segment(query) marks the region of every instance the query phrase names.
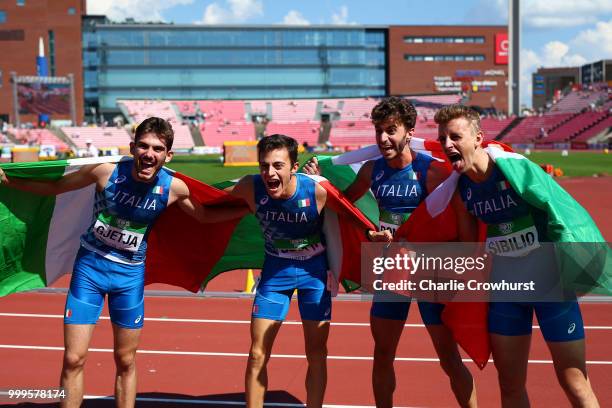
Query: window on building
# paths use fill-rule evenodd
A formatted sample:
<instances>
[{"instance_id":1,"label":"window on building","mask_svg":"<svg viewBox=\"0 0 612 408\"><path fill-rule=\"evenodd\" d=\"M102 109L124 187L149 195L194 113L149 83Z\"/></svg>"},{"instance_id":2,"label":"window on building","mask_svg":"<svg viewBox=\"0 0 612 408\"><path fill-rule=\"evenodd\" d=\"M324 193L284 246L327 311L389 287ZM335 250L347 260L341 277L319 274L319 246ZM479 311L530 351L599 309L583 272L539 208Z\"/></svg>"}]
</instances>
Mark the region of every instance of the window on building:
<instances>
[{"instance_id":1,"label":"window on building","mask_svg":"<svg viewBox=\"0 0 612 408\"><path fill-rule=\"evenodd\" d=\"M467 61L471 62L478 61L485 61L484 55L474 54L464 55L442 54L434 55L416 54L405 54L403 58L407 61L424 61L428 62L435 61Z\"/></svg>"},{"instance_id":2,"label":"window on building","mask_svg":"<svg viewBox=\"0 0 612 408\"><path fill-rule=\"evenodd\" d=\"M17 6L25 6L25 0L17 0L16 2Z\"/></svg>"},{"instance_id":3,"label":"window on building","mask_svg":"<svg viewBox=\"0 0 612 408\"><path fill-rule=\"evenodd\" d=\"M74 7L69 7L68 10L68 14L71 15L75 15L76 13L76 8Z\"/></svg>"},{"instance_id":4,"label":"window on building","mask_svg":"<svg viewBox=\"0 0 612 408\"><path fill-rule=\"evenodd\" d=\"M6 22L6 12L1 10L0 11L0 24Z\"/></svg>"},{"instance_id":5,"label":"window on building","mask_svg":"<svg viewBox=\"0 0 612 408\"><path fill-rule=\"evenodd\" d=\"M461 43L482 44L485 42L484 37L480 36L468 36L464 37L462 36L452 37L442 36L420 37L407 36L403 38L405 43Z\"/></svg>"}]
</instances>

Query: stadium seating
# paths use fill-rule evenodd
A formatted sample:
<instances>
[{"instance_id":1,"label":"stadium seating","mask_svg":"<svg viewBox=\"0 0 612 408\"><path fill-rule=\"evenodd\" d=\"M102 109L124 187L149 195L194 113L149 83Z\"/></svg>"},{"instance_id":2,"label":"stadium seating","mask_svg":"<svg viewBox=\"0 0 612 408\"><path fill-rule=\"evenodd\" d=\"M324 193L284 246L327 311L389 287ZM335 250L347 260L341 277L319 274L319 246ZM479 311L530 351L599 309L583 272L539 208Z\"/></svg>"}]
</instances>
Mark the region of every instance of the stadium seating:
<instances>
[{"instance_id":1,"label":"stadium seating","mask_svg":"<svg viewBox=\"0 0 612 408\"><path fill-rule=\"evenodd\" d=\"M93 145L99 148L113 147L128 146L132 139L126 130L122 128L108 127L62 127L61 129L75 144L79 148L85 148L87 139L91 139Z\"/></svg>"},{"instance_id":2,"label":"stadium seating","mask_svg":"<svg viewBox=\"0 0 612 408\"><path fill-rule=\"evenodd\" d=\"M481 121L481 128L483 132L484 136L484 140L494 140L515 118L496 119L498 118L482 118Z\"/></svg>"},{"instance_id":3,"label":"stadium seating","mask_svg":"<svg viewBox=\"0 0 612 408\"><path fill-rule=\"evenodd\" d=\"M255 130L253 122L227 122L211 120L200 124L200 131L204 140L204 143L208 146L222 146L225 141L255 141Z\"/></svg>"},{"instance_id":4,"label":"stadium seating","mask_svg":"<svg viewBox=\"0 0 612 408\"><path fill-rule=\"evenodd\" d=\"M122 103L127 109L131 120L138 124L149 117L159 117L168 121L170 121L172 125L182 123L176 112L173 104L169 101L150 101L146 100L142 101L130 100L121 100L117 103Z\"/></svg>"},{"instance_id":5,"label":"stadium seating","mask_svg":"<svg viewBox=\"0 0 612 408\"><path fill-rule=\"evenodd\" d=\"M173 150L180 149L190 149L194 147L194 142L188 125L181 125L173 124L174 136L174 140L172 148Z\"/></svg>"},{"instance_id":6,"label":"stadium seating","mask_svg":"<svg viewBox=\"0 0 612 408\"><path fill-rule=\"evenodd\" d=\"M332 123L329 140L334 146L361 146L375 143L375 132L372 123L368 120L358 120L354 121L341 120Z\"/></svg>"},{"instance_id":7,"label":"stadium seating","mask_svg":"<svg viewBox=\"0 0 612 408\"><path fill-rule=\"evenodd\" d=\"M267 124L266 129L266 133L269 135L277 133L290 136L296 139L300 144L306 142L312 146L317 144L319 135L320 123L317 121L291 122L278 122L272 121Z\"/></svg>"},{"instance_id":8,"label":"stadium seating","mask_svg":"<svg viewBox=\"0 0 612 408\"><path fill-rule=\"evenodd\" d=\"M591 126L595 123L601 121L609 112L587 112L576 116L567 122L548 133L547 141L554 142L566 141L572 138Z\"/></svg>"},{"instance_id":9,"label":"stadium seating","mask_svg":"<svg viewBox=\"0 0 612 408\"><path fill-rule=\"evenodd\" d=\"M378 103L378 99L370 98L357 98L355 99L343 99L344 103L341 113L341 120L365 120L369 121L372 108ZM335 108L334 104L329 101L324 105L331 106L334 110Z\"/></svg>"},{"instance_id":10,"label":"stadium seating","mask_svg":"<svg viewBox=\"0 0 612 408\"><path fill-rule=\"evenodd\" d=\"M297 99L295 100L270 100L272 108L272 120L279 122L287 122L291 121L296 122L304 122L313 120L316 112L317 100L301 100Z\"/></svg>"},{"instance_id":11,"label":"stadium seating","mask_svg":"<svg viewBox=\"0 0 612 408\"><path fill-rule=\"evenodd\" d=\"M180 115L191 117L196 115L196 107L198 103L199 102L193 101L174 101L175 106L176 104L178 111L182 114Z\"/></svg>"},{"instance_id":12,"label":"stadium seating","mask_svg":"<svg viewBox=\"0 0 612 408\"><path fill-rule=\"evenodd\" d=\"M574 112L579 112L593 105L603 99L607 99L607 89L599 89L601 90L585 91L581 90L577 91L572 91L558 101L550 110L551 113Z\"/></svg>"},{"instance_id":13,"label":"stadium seating","mask_svg":"<svg viewBox=\"0 0 612 408\"><path fill-rule=\"evenodd\" d=\"M538 116L531 116L525 118L504 137L502 141L505 143L530 143L540 137L542 128L547 132L553 127L570 118L574 114L570 113L564 113L560 114L549 114Z\"/></svg>"},{"instance_id":14,"label":"stadium seating","mask_svg":"<svg viewBox=\"0 0 612 408\"><path fill-rule=\"evenodd\" d=\"M250 103L251 109L251 114L264 114L264 116L267 112L267 105L268 101L264 100L251 100L247 101L244 101Z\"/></svg>"},{"instance_id":15,"label":"stadium seating","mask_svg":"<svg viewBox=\"0 0 612 408\"><path fill-rule=\"evenodd\" d=\"M201 111L205 116L207 120L214 119L212 120L235 121L245 121L245 116L244 101L197 101L198 104Z\"/></svg>"},{"instance_id":16,"label":"stadium seating","mask_svg":"<svg viewBox=\"0 0 612 408\"><path fill-rule=\"evenodd\" d=\"M53 145L60 150L68 150L69 148L65 143L56 136L48 129L13 129L8 131L19 141L24 144L41 145Z\"/></svg>"},{"instance_id":17,"label":"stadium seating","mask_svg":"<svg viewBox=\"0 0 612 408\"><path fill-rule=\"evenodd\" d=\"M612 115L608 114L599 118L599 122L594 124L590 127L584 130L575 137L574 141L584 142L588 142L592 138L598 135L607 129L609 132L612 128Z\"/></svg>"},{"instance_id":18,"label":"stadium seating","mask_svg":"<svg viewBox=\"0 0 612 408\"><path fill-rule=\"evenodd\" d=\"M356 146L374 143L374 130L370 118L371 109L379 102L379 98L317 98L319 99L245 100L119 101L126 107L131 119L137 123L150 116L159 116L172 122L175 130L175 148L193 148L194 143L191 133L183 118L204 118L203 122L198 125L206 146L221 146L224 141L255 140L255 127L247 114L266 114L269 121L266 126L266 134L280 133L292 135L301 143L316 144L320 133L319 113L338 113L331 116L330 142L335 145ZM589 91L572 91L556 104L551 111L542 115L526 117L505 135L503 141L507 143L563 142L577 137L581 140L592 134L591 128L596 125L599 130L602 117L612 106L612 100L608 100L608 86L601 85ZM436 112L442 106L461 102L461 95L423 95L409 98L415 106L418 112L414 136L432 140L437 138L437 126L433 119ZM513 118L498 119L494 117L483 117L481 123L485 140L493 140L512 123ZM593 104L599 104L599 112L578 113L579 109L592 108ZM77 145L88 137L78 136ZM102 147L109 142L107 137L102 139ZM588 130L587 136L581 134Z\"/></svg>"}]
</instances>

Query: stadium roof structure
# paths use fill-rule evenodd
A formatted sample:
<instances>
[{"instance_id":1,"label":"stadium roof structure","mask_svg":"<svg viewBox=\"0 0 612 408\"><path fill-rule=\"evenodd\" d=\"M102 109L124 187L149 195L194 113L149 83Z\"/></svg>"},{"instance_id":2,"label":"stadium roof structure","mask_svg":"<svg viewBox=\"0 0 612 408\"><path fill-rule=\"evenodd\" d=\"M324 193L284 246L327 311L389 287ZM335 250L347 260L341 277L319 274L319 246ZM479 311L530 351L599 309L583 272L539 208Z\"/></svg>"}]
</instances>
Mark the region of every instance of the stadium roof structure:
<instances>
[{"instance_id":1,"label":"stadium roof structure","mask_svg":"<svg viewBox=\"0 0 612 408\"><path fill-rule=\"evenodd\" d=\"M297 25L275 24L248 25L242 24L181 24L154 22L114 22L107 19L105 23L97 23L98 26L124 28L138 27L139 29L146 28L156 29L157 28L165 28L192 29L196 28L201 29L230 29L251 30L274 29L290 29L301 30L324 29L352 30L359 29L386 29L391 25L335 25L331 24L325 25L324 24L318 25ZM101 18L105 16L87 16L90 17L97 17Z\"/></svg>"}]
</instances>

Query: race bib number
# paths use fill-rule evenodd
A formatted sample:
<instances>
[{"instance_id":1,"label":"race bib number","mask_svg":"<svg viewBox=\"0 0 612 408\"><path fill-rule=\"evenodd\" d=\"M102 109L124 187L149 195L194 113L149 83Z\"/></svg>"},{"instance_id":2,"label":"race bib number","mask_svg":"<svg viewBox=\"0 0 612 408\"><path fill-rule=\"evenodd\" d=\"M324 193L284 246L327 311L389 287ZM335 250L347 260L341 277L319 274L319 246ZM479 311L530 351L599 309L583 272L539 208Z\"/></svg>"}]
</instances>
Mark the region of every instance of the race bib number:
<instances>
[{"instance_id":1,"label":"race bib number","mask_svg":"<svg viewBox=\"0 0 612 408\"><path fill-rule=\"evenodd\" d=\"M276 250L275 256L283 258L299 260L305 260L322 253L325 251L325 247L321 241L320 236L315 235L310 237L295 239L280 239L274 240L274 247Z\"/></svg>"},{"instance_id":2,"label":"race bib number","mask_svg":"<svg viewBox=\"0 0 612 408\"><path fill-rule=\"evenodd\" d=\"M486 244L487 252L500 256L513 257L521 257L540 247L537 230L534 224L532 217L529 215L510 222L489 225L487 228L487 235Z\"/></svg>"},{"instance_id":3,"label":"race bib number","mask_svg":"<svg viewBox=\"0 0 612 408\"><path fill-rule=\"evenodd\" d=\"M389 230L393 236L399 228L409 217L410 213L397 213L382 209L380 209L379 226L380 230Z\"/></svg>"},{"instance_id":4,"label":"race bib number","mask_svg":"<svg viewBox=\"0 0 612 408\"><path fill-rule=\"evenodd\" d=\"M93 233L97 240L115 249L130 252L137 252L142 243L146 230L146 225L137 224L111 215L100 213L93 227Z\"/></svg>"},{"instance_id":5,"label":"race bib number","mask_svg":"<svg viewBox=\"0 0 612 408\"><path fill-rule=\"evenodd\" d=\"M273 255L277 257L288 259L299 260L306 260L318 255L325 251L325 247L322 243L318 243L310 246L303 249L297 250L279 250Z\"/></svg>"}]
</instances>

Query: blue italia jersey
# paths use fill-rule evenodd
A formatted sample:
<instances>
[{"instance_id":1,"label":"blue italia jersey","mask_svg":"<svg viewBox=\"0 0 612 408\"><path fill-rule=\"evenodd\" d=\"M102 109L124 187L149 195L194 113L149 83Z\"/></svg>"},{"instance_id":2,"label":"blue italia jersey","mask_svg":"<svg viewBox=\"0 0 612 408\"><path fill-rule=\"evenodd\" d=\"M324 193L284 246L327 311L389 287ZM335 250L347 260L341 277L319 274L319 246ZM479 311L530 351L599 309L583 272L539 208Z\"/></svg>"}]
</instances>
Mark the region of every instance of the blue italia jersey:
<instances>
[{"instance_id":1,"label":"blue italia jersey","mask_svg":"<svg viewBox=\"0 0 612 408\"><path fill-rule=\"evenodd\" d=\"M531 206L516 193L500 170L495 166L488 180L478 183L474 182L465 175L461 175L458 184L460 195L468 211L487 225L487 232L486 247L489 252L503 256L522 256L539 247L539 242L547 241L546 236L546 213Z\"/></svg>"},{"instance_id":2,"label":"blue italia jersey","mask_svg":"<svg viewBox=\"0 0 612 408\"><path fill-rule=\"evenodd\" d=\"M134 264L144 263L146 252L148 235L153 224L167 206L171 182L173 177L166 169L162 168L157 175L154 181L150 183L139 182L133 179L131 172L133 160L126 160L118 163L102 192L97 192L94 207L93 221L89 229L81 238L81 245L111 260L123 263Z\"/></svg>"},{"instance_id":3,"label":"blue italia jersey","mask_svg":"<svg viewBox=\"0 0 612 408\"><path fill-rule=\"evenodd\" d=\"M372 175L371 189L377 201L380 213L379 224L380 229L389 229L393 235L427 195L426 185L427 173L433 158L418 152L412 163L401 169L396 169L389 166L384 158L377 159L374 164Z\"/></svg>"},{"instance_id":4,"label":"blue italia jersey","mask_svg":"<svg viewBox=\"0 0 612 408\"><path fill-rule=\"evenodd\" d=\"M290 199L273 199L268 195L263 181L260 175L253 175L256 210L255 214L262 228L265 242L265 250L266 254L277 257L300 260L305 260L325 252L325 246L322 231L323 215L318 213L316 200L315 189L316 182L304 174L299 173L294 176L298 179L296 191Z\"/></svg>"}]
</instances>

